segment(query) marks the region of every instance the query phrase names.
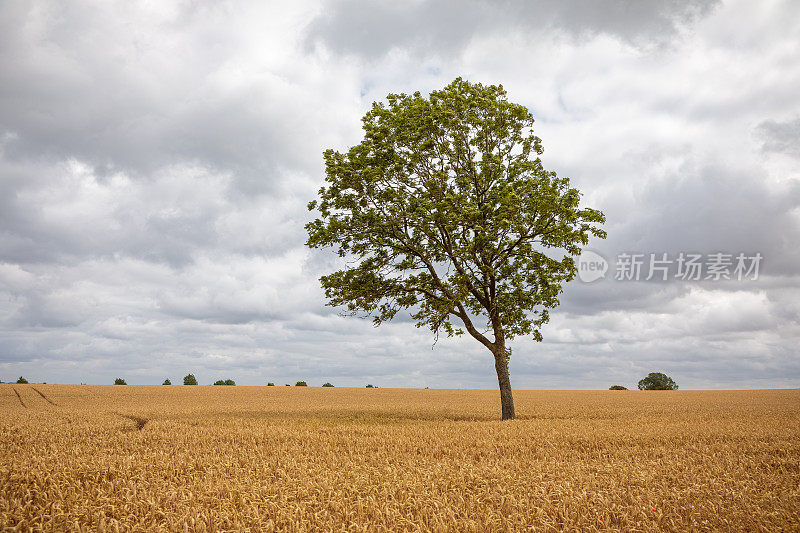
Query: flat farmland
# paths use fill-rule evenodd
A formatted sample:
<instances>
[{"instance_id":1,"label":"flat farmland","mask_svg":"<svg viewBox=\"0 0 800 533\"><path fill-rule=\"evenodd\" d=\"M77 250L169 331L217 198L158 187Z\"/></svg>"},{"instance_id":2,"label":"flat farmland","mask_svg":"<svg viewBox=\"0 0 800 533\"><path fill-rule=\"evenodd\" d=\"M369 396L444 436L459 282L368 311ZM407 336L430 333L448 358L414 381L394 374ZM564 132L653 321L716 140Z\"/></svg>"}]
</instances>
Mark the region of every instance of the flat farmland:
<instances>
[{"instance_id":1,"label":"flat farmland","mask_svg":"<svg viewBox=\"0 0 800 533\"><path fill-rule=\"evenodd\" d=\"M325 531L452 531L587 530L652 531L720 530L753 531L800 530L800 390L726 391L515 391L518 420L500 422L498 391L273 387L19 385L1 384L0 389L0 524L4 530Z\"/></svg>"}]
</instances>

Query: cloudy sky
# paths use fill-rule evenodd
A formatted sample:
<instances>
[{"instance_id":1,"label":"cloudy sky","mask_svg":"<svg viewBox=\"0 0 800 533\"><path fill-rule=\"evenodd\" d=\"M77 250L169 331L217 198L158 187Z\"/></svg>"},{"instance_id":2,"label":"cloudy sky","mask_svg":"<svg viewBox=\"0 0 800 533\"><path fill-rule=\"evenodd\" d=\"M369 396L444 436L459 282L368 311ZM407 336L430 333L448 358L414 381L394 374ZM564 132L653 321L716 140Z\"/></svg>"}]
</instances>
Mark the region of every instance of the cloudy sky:
<instances>
[{"instance_id":1,"label":"cloudy sky","mask_svg":"<svg viewBox=\"0 0 800 533\"><path fill-rule=\"evenodd\" d=\"M460 75L473 82L504 84L510 99L531 109L545 148L544 166L570 178L584 194L584 204L605 211L609 238L589 246L609 263L605 279L570 282L541 342L515 338L511 368L514 388L605 388L616 383L632 387L650 371L666 372L684 389L800 387L800 39L800 2L467 1L73 2L10 0L0 3L0 378L69 383L111 383L118 375L133 384L157 383L193 372L202 384L230 376L240 384L291 383L433 387L497 387L491 354L471 338L438 340L404 320L375 329L368 320L345 317L326 305L317 278L336 266L331 254L305 249L306 206L323 182L322 151L331 148L342 150L361 141L360 119L372 103L393 92L438 90ZM714 253L763 257L757 276L717 280L705 278ZM664 282L660 273L647 281L650 253L674 261L681 252L701 254L702 279L681 279L673 262ZM622 254L644 254L641 279L618 279Z\"/></svg>"}]
</instances>

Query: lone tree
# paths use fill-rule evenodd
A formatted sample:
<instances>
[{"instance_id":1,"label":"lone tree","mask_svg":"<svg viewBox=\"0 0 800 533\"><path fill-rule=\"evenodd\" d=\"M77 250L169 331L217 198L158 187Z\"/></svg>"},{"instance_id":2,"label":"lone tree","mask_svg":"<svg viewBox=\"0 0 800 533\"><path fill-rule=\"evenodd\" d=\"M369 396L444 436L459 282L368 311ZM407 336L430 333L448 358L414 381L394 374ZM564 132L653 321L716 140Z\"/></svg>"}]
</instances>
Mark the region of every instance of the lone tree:
<instances>
[{"instance_id":1,"label":"lone tree","mask_svg":"<svg viewBox=\"0 0 800 533\"><path fill-rule=\"evenodd\" d=\"M183 379L183 384L186 385L198 385L198 383L194 375L192 374L187 374Z\"/></svg>"},{"instance_id":2,"label":"lone tree","mask_svg":"<svg viewBox=\"0 0 800 533\"><path fill-rule=\"evenodd\" d=\"M534 119L526 107L509 102L502 86L474 84L459 78L443 89L425 98L420 93L387 95L387 103L375 103L363 119L364 140L344 153L325 150L326 183L308 209L318 211L320 217L306 225L309 247L336 246L339 256L347 259L347 267L319 278L331 306L345 305L351 314L366 313L376 325L393 318L402 309L408 309L417 326L429 327L434 334L461 335L465 330L493 354L500 389L503 420L516 417L508 368L511 351L507 343L516 336L530 336L541 342L540 327L549 320L548 309L558 306L562 285L577 274L574 259L591 236L606 237L598 225L606 219L600 211L580 207L580 193L564 178L544 169L539 156L543 150L541 141L532 131Z\"/></svg>"},{"instance_id":3,"label":"lone tree","mask_svg":"<svg viewBox=\"0 0 800 533\"><path fill-rule=\"evenodd\" d=\"M638 390L678 390L678 385L669 377L662 373L649 373L648 376L638 382Z\"/></svg>"}]
</instances>

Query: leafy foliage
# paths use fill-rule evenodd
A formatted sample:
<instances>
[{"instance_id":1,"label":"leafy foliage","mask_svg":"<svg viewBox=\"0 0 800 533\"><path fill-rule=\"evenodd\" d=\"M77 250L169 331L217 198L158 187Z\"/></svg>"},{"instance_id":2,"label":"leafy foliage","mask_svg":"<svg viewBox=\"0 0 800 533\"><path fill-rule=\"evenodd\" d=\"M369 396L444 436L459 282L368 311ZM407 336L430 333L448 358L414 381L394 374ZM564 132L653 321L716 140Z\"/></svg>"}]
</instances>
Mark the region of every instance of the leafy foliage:
<instances>
[{"instance_id":1,"label":"leafy foliage","mask_svg":"<svg viewBox=\"0 0 800 533\"><path fill-rule=\"evenodd\" d=\"M120 378L116 378L114 382L114 385L127 385L126 381L124 379Z\"/></svg>"},{"instance_id":2,"label":"leafy foliage","mask_svg":"<svg viewBox=\"0 0 800 533\"><path fill-rule=\"evenodd\" d=\"M367 384L365 388L376 388L371 384Z\"/></svg>"},{"instance_id":3,"label":"leafy foliage","mask_svg":"<svg viewBox=\"0 0 800 533\"><path fill-rule=\"evenodd\" d=\"M638 382L638 390L678 390L678 385L669 377L662 373L650 373L649 375Z\"/></svg>"},{"instance_id":4,"label":"leafy foliage","mask_svg":"<svg viewBox=\"0 0 800 533\"><path fill-rule=\"evenodd\" d=\"M330 383L331 382L327 382L323 384L322 387L333 387L335 386Z\"/></svg>"},{"instance_id":5,"label":"leafy foliage","mask_svg":"<svg viewBox=\"0 0 800 533\"><path fill-rule=\"evenodd\" d=\"M161 384L164 385L171 385L171 381L168 379L167 379Z\"/></svg>"},{"instance_id":6,"label":"leafy foliage","mask_svg":"<svg viewBox=\"0 0 800 533\"><path fill-rule=\"evenodd\" d=\"M333 246L350 261L346 268L320 278L331 306L345 305L351 313L367 312L376 325L393 318L400 309L413 308L411 315L418 325L451 335L462 334L461 324L490 350L519 334L542 340L539 328L549 320L548 309L557 306L562 283L571 280L576 274L574 259L591 236L604 237L606 233L595 226L606 219L600 211L579 207L580 193L569 185L569 180L544 169L539 156L543 151L540 139L532 133L533 118L526 107L508 102L503 87L472 84L459 78L441 91L434 91L427 99L418 94L389 94L387 104L375 103L363 119L364 140L345 153L329 150L324 153L327 185L319 190L319 200L309 203L309 210L318 210L320 217L307 225L309 247ZM481 316L496 341L489 341L472 321ZM545 250L560 249L567 253L559 258Z\"/></svg>"},{"instance_id":7,"label":"leafy foliage","mask_svg":"<svg viewBox=\"0 0 800 533\"><path fill-rule=\"evenodd\" d=\"M197 385L198 383L194 375L192 374L188 374L188 375L184 377L183 382L184 385Z\"/></svg>"},{"instance_id":8,"label":"leafy foliage","mask_svg":"<svg viewBox=\"0 0 800 533\"><path fill-rule=\"evenodd\" d=\"M273 382L269 382L268 381L267 386L273 387L271 386L275 386Z\"/></svg>"},{"instance_id":9,"label":"leafy foliage","mask_svg":"<svg viewBox=\"0 0 800 533\"><path fill-rule=\"evenodd\" d=\"M24 377L20 376L16 382L18 384L28 384L29 382Z\"/></svg>"},{"instance_id":10,"label":"leafy foliage","mask_svg":"<svg viewBox=\"0 0 800 533\"><path fill-rule=\"evenodd\" d=\"M609 390L629 390L625 387L620 385L614 385L610 387L609 386Z\"/></svg>"},{"instance_id":11,"label":"leafy foliage","mask_svg":"<svg viewBox=\"0 0 800 533\"><path fill-rule=\"evenodd\" d=\"M299 387L301 386L304 387L308 386L306 385L308 384L304 381L299 381L294 385Z\"/></svg>"}]
</instances>

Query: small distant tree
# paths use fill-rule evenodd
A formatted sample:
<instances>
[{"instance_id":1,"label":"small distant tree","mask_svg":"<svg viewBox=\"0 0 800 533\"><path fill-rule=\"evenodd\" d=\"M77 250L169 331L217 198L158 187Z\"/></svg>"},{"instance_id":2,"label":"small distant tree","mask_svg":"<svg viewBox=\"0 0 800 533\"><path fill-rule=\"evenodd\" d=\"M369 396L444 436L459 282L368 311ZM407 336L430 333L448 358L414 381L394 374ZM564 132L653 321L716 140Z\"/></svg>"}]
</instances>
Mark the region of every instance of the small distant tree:
<instances>
[{"instance_id":1,"label":"small distant tree","mask_svg":"<svg viewBox=\"0 0 800 533\"><path fill-rule=\"evenodd\" d=\"M188 375L184 377L183 382L184 385L197 385L198 383L194 375L192 374L188 374Z\"/></svg>"},{"instance_id":2,"label":"small distant tree","mask_svg":"<svg viewBox=\"0 0 800 533\"><path fill-rule=\"evenodd\" d=\"M620 385L614 385L610 387L609 386L609 390L629 390L625 387Z\"/></svg>"},{"instance_id":3,"label":"small distant tree","mask_svg":"<svg viewBox=\"0 0 800 533\"><path fill-rule=\"evenodd\" d=\"M668 376L662 373L650 373L649 375L638 382L638 390L678 390L678 385Z\"/></svg>"},{"instance_id":4,"label":"small distant tree","mask_svg":"<svg viewBox=\"0 0 800 533\"><path fill-rule=\"evenodd\" d=\"M335 387L329 382L327 382L323 384L322 387Z\"/></svg>"},{"instance_id":5,"label":"small distant tree","mask_svg":"<svg viewBox=\"0 0 800 533\"><path fill-rule=\"evenodd\" d=\"M373 388L375 387L371 384L367 384L365 388Z\"/></svg>"},{"instance_id":6,"label":"small distant tree","mask_svg":"<svg viewBox=\"0 0 800 533\"><path fill-rule=\"evenodd\" d=\"M307 385L308 384L304 381L298 381L295 386L299 386L306 387Z\"/></svg>"},{"instance_id":7,"label":"small distant tree","mask_svg":"<svg viewBox=\"0 0 800 533\"><path fill-rule=\"evenodd\" d=\"M168 379L166 379L163 383L162 385L171 385L171 381Z\"/></svg>"},{"instance_id":8,"label":"small distant tree","mask_svg":"<svg viewBox=\"0 0 800 533\"><path fill-rule=\"evenodd\" d=\"M116 378L114 382L114 385L127 385L126 381L124 379L120 378Z\"/></svg>"},{"instance_id":9,"label":"small distant tree","mask_svg":"<svg viewBox=\"0 0 800 533\"><path fill-rule=\"evenodd\" d=\"M275 386L273 382L269 382L268 381L267 386L273 387L271 386Z\"/></svg>"},{"instance_id":10,"label":"small distant tree","mask_svg":"<svg viewBox=\"0 0 800 533\"><path fill-rule=\"evenodd\" d=\"M19 384L28 384L28 382L24 377L20 376L16 383Z\"/></svg>"}]
</instances>

